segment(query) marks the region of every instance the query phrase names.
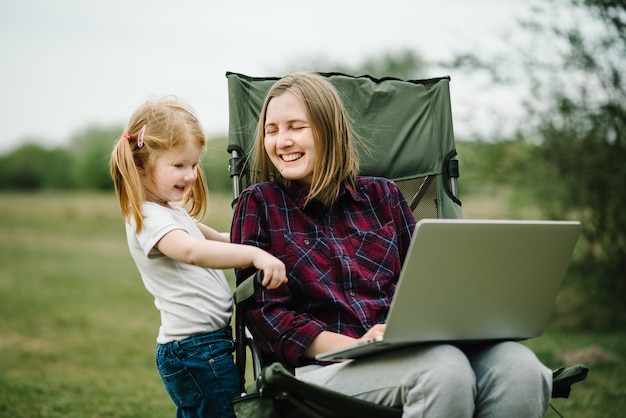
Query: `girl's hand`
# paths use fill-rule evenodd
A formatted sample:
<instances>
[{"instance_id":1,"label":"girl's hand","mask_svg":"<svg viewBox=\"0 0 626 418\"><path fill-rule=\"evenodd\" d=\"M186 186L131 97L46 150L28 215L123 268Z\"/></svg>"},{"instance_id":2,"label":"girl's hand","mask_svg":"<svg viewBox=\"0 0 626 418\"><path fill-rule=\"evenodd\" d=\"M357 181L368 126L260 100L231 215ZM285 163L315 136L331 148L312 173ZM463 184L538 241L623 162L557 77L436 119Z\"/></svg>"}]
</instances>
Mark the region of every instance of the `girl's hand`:
<instances>
[{"instance_id":1,"label":"girl's hand","mask_svg":"<svg viewBox=\"0 0 626 418\"><path fill-rule=\"evenodd\" d=\"M263 279L261 284L268 289L273 289L287 282L286 272L286 268L283 262L265 251L260 250L258 254L253 261L253 265L264 273Z\"/></svg>"}]
</instances>

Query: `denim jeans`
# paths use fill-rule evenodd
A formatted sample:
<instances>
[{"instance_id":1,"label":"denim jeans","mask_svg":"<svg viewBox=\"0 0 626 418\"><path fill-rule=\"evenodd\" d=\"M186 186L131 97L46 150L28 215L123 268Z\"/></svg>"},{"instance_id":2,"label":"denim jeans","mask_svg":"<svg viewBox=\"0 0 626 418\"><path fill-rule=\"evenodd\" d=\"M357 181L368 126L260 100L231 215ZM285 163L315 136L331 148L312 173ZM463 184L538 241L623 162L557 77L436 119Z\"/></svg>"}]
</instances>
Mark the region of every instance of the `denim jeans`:
<instances>
[{"instance_id":1,"label":"denim jeans","mask_svg":"<svg viewBox=\"0 0 626 418\"><path fill-rule=\"evenodd\" d=\"M199 334L185 339L164 344L157 344L156 351L156 358L157 368L167 391L177 407L177 418L234 417L234 413L230 403L231 399L239 395L240 385L238 371L233 359L234 344L230 327L221 330Z\"/></svg>"}]
</instances>

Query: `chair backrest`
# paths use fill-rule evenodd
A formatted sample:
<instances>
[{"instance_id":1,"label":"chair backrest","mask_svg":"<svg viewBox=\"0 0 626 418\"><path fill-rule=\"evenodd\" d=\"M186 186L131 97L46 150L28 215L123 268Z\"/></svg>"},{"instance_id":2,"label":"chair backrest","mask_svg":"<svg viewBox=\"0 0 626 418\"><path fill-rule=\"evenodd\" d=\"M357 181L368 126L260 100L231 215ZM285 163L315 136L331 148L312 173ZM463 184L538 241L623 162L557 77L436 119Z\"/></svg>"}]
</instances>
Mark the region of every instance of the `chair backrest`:
<instances>
[{"instance_id":1,"label":"chair backrest","mask_svg":"<svg viewBox=\"0 0 626 418\"><path fill-rule=\"evenodd\" d=\"M424 218L462 218L462 213L457 187L458 167L452 122L449 86L449 77L420 80L402 80L394 78L377 79L367 76L353 76L337 73L319 73L329 80L337 90L342 99L357 139L357 148L361 164L361 174L386 177L395 182L411 205L417 220ZM280 77L252 77L232 72L227 72L229 100L229 120L228 151L231 155L230 174L233 179L233 192L235 201L248 182L245 160L252 146L255 136L259 114L267 92Z\"/></svg>"}]
</instances>

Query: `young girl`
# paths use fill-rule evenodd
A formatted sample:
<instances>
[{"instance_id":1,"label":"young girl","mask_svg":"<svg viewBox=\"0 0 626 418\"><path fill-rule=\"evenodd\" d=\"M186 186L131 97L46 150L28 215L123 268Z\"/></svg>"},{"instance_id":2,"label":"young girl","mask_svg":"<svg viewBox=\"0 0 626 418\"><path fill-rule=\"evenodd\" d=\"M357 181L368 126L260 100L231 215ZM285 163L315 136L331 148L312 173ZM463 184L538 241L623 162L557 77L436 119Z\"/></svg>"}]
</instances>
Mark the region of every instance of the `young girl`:
<instances>
[{"instance_id":1,"label":"young girl","mask_svg":"<svg viewBox=\"0 0 626 418\"><path fill-rule=\"evenodd\" d=\"M202 219L206 211L207 195L204 176L199 164L206 141L200 123L191 111L174 98L146 103L135 111L112 153L110 167L126 228L129 248L146 288L155 297L155 304L161 314L161 325L157 340L156 357L157 367L167 390L177 407L177 417L234 417L229 401L239 394L239 378L232 354L234 345L229 325L232 312L232 293L221 269L252 266L264 272L263 286L272 289L287 281L284 264L268 253L254 246L231 244L228 237L195 220Z\"/></svg>"}]
</instances>

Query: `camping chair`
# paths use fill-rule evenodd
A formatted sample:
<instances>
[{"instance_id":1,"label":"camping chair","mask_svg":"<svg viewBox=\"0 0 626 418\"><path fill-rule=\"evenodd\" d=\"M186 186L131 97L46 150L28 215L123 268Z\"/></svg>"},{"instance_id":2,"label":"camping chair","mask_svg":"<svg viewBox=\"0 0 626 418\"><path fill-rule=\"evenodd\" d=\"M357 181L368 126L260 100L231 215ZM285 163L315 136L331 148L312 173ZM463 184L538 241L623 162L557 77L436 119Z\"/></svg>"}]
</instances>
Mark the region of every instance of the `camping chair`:
<instances>
[{"instance_id":1,"label":"camping chair","mask_svg":"<svg viewBox=\"0 0 626 418\"><path fill-rule=\"evenodd\" d=\"M406 81L394 78L377 79L367 76L355 77L338 73L322 73L334 86L342 98L357 138L365 140L364 147L358 148L362 175L382 176L393 180L406 198L417 220L424 218L463 218L457 184L459 173L452 123L448 77ZM361 417L366 416L401 417L401 410L367 402L298 380L280 364L262 365L260 354L245 326L245 303L261 289L259 273L247 279L237 287L234 297L236 306L235 320L236 360L242 380L242 396L232 401L238 416L281 417L303 416L316 417ZM229 168L233 187L234 205L243 188L250 183L246 159L254 141L259 114L268 89L280 78L274 77L260 78L227 72L229 99L229 122L228 151L231 156ZM580 365L554 371L554 384L553 397L567 397L572 384L586 377L587 367ZM245 382L248 348L251 352L252 372L256 381L246 389Z\"/></svg>"}]
</instances>

